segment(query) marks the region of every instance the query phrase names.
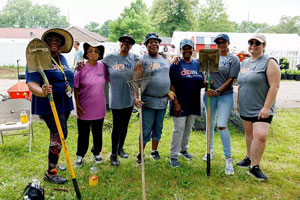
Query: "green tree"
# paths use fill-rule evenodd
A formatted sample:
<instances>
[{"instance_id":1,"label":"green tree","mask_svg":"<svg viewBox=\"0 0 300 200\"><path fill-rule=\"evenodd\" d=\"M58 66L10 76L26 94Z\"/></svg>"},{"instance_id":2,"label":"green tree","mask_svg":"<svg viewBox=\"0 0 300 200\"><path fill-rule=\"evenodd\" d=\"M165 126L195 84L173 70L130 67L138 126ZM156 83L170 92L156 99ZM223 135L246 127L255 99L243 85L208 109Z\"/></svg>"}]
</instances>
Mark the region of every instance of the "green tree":
<instances>
[{"instance_id":1,"label":"green tree","mask_svg":"<svg viewBox=\"0 0 300 200\"><path fill-rule=\"evenodd\" d=\"M178 0L154 0L150 13L151 21L158 33L167 36L172 36L173 31L192 31L195 26L195 13L197 13L198 0L184 0L186 1Z\"/></svg>"},{"instance_id":2,"label":"green tree","mask_svg":"<svg viewBox=\"0 0 300 200\"><path fill-rule=\"evenodd\" d=\"M282 16L280 19L280 20L279 24L271 27L267 30L268 32L277 33L297 33L300 37L300 16L288 17L290 16Z\"/></svg>"},{"instance_id":3,"label":"green tree","mask_svg":"<svg viewBox=\"0 0 300 200\"><path fill-rule=\"evenodd\" d=\"M84 28L92 32L99 33L100 30L99 23L95 22L90 22L90 23L84 26Z\"/></svg>"},{"instance_id":4,"label":"green tree","mask_svg":"<svg viewBox=\"0 0 300 200\"><path fill-rule=\"evenodd\" d=\"M110 29L109 40L112 41L117 41L120 36L126 33L128 33L132 35L133 36L137 43L141 43L144 39L144 37L147 33L152 31L153 29L151 25L150 20L148 13L147 8L145 4L142 0L137 0L134 2L132 2L129 8L125 8L123 12L118 19L110 22Z\"/></svg>"},{"instance_id":5,"label":"green tree","mask_svg":"<svg viewBox=\"0 0 300 200\"><path fill-rule=\"evenodd\" d=\"M7 4L3 9L0 14L0 27L8 27L31 28L37 28L41 27L46 28L52 28L54 27L65 28L69 26L66 16L61 16L59 8L51 5L41 5L35 4L34 6L30 0L8 0Z\"/></svg>"},{"instance_id":6,"label":"green tree","mask_svg":"<svg viewBox=\"0 0 300 200\"><path fill-rule=\"evenodd\" d=\"M236 25L236 30L237 32L246 33L263 33L267 31L265 30L268 30L270 26L266 23L255 23L251 21L247 22L249 21L242 21L241 23Z\"/></svg>"},{"instance_id":7,"label":"green tree","mask_svg":"<svg viewBox=\"0 0 300 200\"><path fill-rule=\"evenodd\" d=\"M99 31L100 35L101 35L107 38L109 36L110 24L111 20L106 20L108 21L105 21L103 25L100 27Z\"/></svg>"},{"instance_id":8,"label":"green tree","mask_svg":"<svg viewBox=\"0 0 300 200\"><path fill-rule=\"evenodd\" d=\"M197 31L206 32L235 32L235 23L233 22L228 20L228 16L226 12L226 9L224 5L223 0L206 0L206 4L205 5L201 5L199 11L197 27Z\"/></svg>"}]
</instances>

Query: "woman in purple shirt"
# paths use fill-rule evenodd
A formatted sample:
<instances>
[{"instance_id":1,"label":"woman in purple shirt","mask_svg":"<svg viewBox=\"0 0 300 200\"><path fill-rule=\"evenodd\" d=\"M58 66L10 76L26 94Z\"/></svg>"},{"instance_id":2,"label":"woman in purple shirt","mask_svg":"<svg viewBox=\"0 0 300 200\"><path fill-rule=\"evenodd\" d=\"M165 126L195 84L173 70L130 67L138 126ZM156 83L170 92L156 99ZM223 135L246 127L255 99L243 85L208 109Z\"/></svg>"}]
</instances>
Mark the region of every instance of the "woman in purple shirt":
<instances>
[{"instance_id":1,"label":"woman in purple shirt","mask_svg":"<svg viewBox=\"0 0 300 200\"><path fill-rule=\"evenodd\" d=\"M107 72L104 64L97 61L103 58L104 50L104 46L98 44L88 43L84 43L84 53L83 57L88 60L84 65L83 69L75 73L74 82L74 94L76 103L77 119L78 131L77 154L77 160L75 166L80 167L83 165L83 159L88 150L89 144L89 140L90 130L92 130L93 138L93 146L91 150L94 156L94 160L96 164L102 163L102 159L100 155L102 148L102 130L104 118L106 114L106 105L104 89L107 78Z\"/></svg>"}]
</instances>

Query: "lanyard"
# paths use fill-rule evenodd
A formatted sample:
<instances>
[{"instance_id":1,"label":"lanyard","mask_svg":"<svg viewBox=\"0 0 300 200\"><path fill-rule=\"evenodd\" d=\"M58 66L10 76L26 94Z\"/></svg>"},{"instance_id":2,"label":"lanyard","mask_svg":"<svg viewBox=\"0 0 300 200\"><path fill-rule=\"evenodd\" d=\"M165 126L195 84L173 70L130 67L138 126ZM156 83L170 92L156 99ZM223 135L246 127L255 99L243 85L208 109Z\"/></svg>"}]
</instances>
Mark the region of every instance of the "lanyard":
<instances>
[{"instance_id":1,"label":"lanyard","mask_svg":"<svg viewBox=\"0 0 300 200\"><path fill-rule=\"evenodd\" d=\"M55 64L60 70L63 74L65 81L67 81L67 79L64 71L59 57L58 55L59 66L58 64L52 56L51 58L52 60Z\"/></svg>"}]
</instances>

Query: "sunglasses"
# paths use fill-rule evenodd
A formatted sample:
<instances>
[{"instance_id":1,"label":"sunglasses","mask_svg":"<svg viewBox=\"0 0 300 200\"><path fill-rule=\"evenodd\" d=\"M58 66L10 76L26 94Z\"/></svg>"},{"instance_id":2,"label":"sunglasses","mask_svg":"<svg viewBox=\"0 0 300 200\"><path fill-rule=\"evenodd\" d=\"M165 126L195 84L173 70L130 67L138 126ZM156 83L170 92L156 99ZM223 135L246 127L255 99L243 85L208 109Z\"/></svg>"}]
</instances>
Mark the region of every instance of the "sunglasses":
<instances>
[{"instance_id":1,"label":"sunglasses","mask_svg":"<svg viewBox=\"0 0 300 200\"><path fill-rule=\"evenodd\" d=\"M57 43L61 43L62 40L58 38L47 37L49 38L46 39L48 43L53 42Z\"/></svg>"},{"instance_id":2,"label":"sunglasses","mask_svg":"<svg viewBox=\"0 0 300 200\"><path fill-rule=\"evenodd\" d=\"M249 41L248 42L249 46L252 46L254 43L256 46L260 46L262 43L259 41L255 41L255 42L251 40Z\"/></svg>"},{"instance_id":3,"label":"sunglasses","mask_svg":"<svg viewBox=\"0 0 300 200\"><path fill-rule=\"evenodd\" d=\"M217 45L222 44L224 44L228 42L225 40L222 41L216 41L216 43Z\"/></svg>"},{"instance_id":4,"label":"sunglasses","mask_svg":"<svg viewBox=\"0 0 300 200\"><path fill-rule=\"evenodd\" d=\"M99 50L92 50L94 49L86 51L89 53L93 53L98 54L100 53Z\"/></svg>"}]
</instances>

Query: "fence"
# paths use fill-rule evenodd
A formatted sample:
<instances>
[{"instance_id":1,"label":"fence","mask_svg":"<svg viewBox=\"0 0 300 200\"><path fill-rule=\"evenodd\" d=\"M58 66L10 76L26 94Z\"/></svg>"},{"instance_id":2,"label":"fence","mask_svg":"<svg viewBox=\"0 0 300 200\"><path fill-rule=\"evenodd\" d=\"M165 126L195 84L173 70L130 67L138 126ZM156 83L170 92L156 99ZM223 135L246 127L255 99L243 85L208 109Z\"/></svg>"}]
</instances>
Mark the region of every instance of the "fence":
<instances>
[{"instance_id":1,"label":"fence","mask_svg":"<svg viewBox=\"0 0 300 200\"><path fill-rule=\"evenodd\" d=\"M291 51L287 50L270 50L266 52L266 53L273 57L277 59L277 60L279 64L279 60L284 57L285 58L289 61L289 69L296 69L296 65L300 64L300 50L296 51L295 50Z\"/></svg>"}]
</instances>

